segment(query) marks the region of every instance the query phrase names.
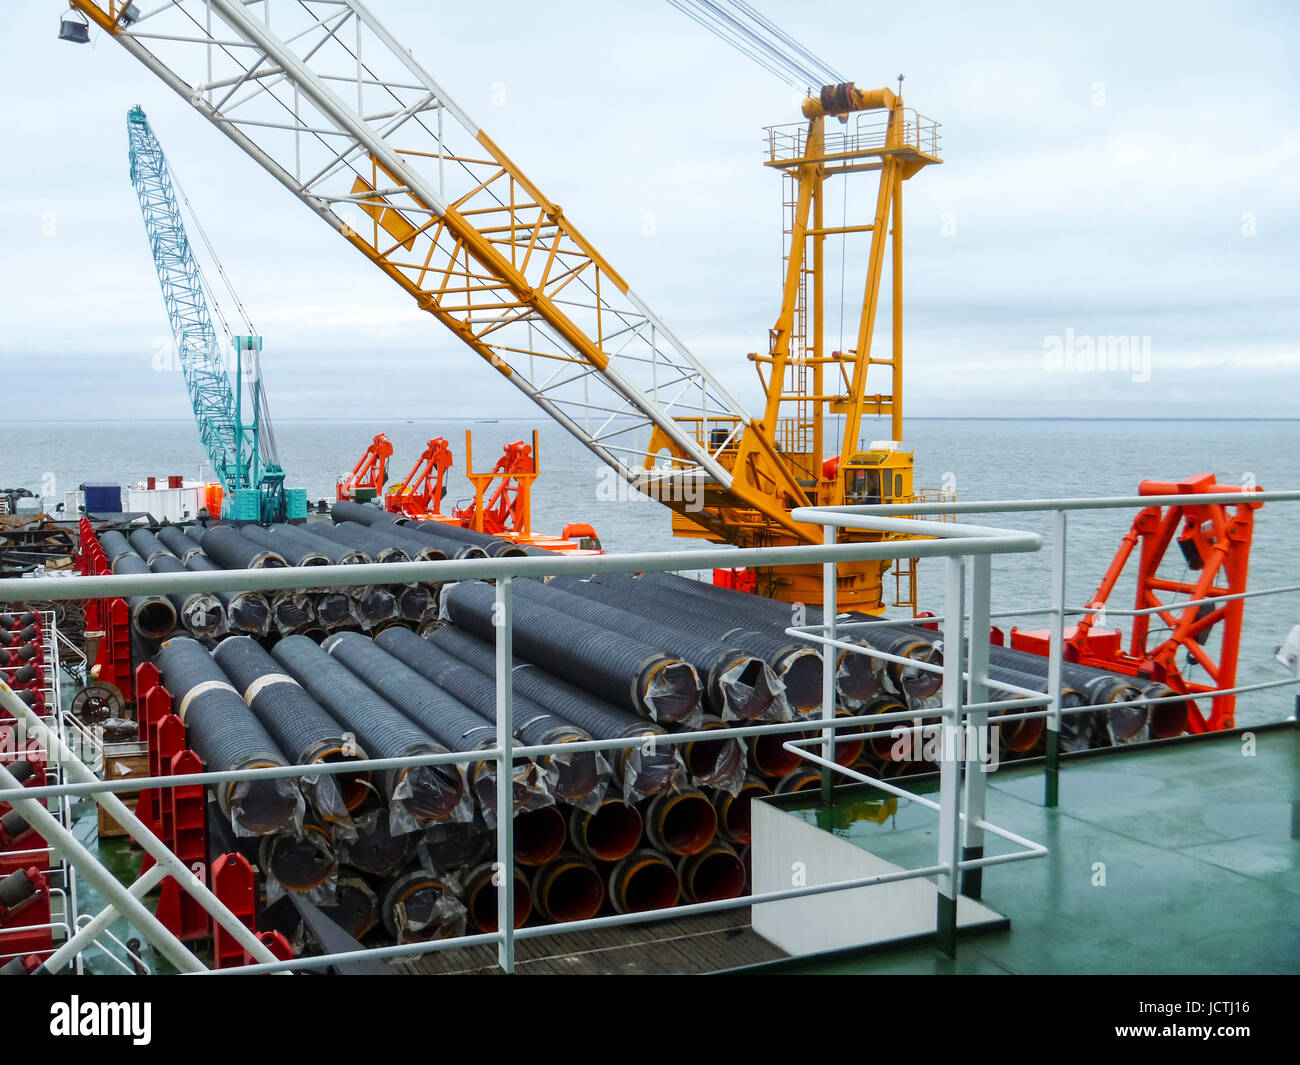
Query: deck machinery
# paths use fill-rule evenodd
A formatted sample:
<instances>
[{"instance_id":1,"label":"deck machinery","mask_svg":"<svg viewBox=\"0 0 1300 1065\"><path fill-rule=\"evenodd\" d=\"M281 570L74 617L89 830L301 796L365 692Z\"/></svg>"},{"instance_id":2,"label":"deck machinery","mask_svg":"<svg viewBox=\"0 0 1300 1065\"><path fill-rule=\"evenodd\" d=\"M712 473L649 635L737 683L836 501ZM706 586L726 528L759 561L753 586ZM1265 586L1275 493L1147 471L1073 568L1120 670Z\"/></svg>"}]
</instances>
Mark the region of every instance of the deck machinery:
<instances>
[{"instance_id":1,"label":"deck machinery","mask_svg":"<svg viewBox=\"0 0 1300 1065\"><path fill-rule=\"evenodd\" d=\"M126 48L429 312L638 490L670 506L677 534L746 546L820 542L821 531L790 517L800 505L912 499L912 462L902 445L901 187L903 182L938 158L938 125L910 111L890 89L862 90L849 83L827 85L803 100L803 123L769 130L768 165L787 174L792 190L782 304L765 351L752 354L767 397L760 417L751 416L566 216L359 0L245 3L234 0L183 0L148 11L120 0L71 0L71 6ZM870 234L866 282L852 350L827 351L823 326L825 240ZM866 174L879 180L874 215L861 224L827 225L824 199L828 180ZM839 594L843 604L879 612L886 561L844 565ZM761 574L762 591L788 599L819 602L820 584L811 570ZM892 339L885 355L872 342L885 271L892 272ZM891 441L863 448L862 421L869 414L890 417ZM843 416L838 466L828 468L827 414Z\"/></svg>"}]
</instances>

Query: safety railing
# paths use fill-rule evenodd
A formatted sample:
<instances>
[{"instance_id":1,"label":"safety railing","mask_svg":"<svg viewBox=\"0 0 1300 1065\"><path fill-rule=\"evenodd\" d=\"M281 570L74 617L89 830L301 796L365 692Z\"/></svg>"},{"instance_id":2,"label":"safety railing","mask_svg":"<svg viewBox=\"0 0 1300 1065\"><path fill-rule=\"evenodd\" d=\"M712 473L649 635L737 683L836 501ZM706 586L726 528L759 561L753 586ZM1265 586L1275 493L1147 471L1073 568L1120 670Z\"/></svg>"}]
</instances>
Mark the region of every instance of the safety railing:
<instances>
[{"instance_id":1,"label":"safety railing","mask_svg":"<svg viewBox=\"0 0 1300 1065\"><path fill-rule=\"evenodd\" d=\"M906 665L943 672L942 706L925 710L926 718L940 718L943 737L938 802L834 763L834 736L893 725L915 728L915 711L835 717L834 670L824 669L821 717L656 736L659 745L819 730L816 739L791 738L788 746L825 771L824 789L836 773L935 810L939 818L939 851L932 865L885 874L647 911L514 928L514 877L504 874L497 886L497 931L336 954L280 961L120 800L117 791L176 786L177 777L100 781L59 736L51 738L52 755L65 763L62 783L24 790L0 765L0 800L13 803L109 902L104 911L83 922L49 962L51 969L74 959L122 915L181 972L206 972L206 966L139 901L167 875L174 878L253 959L252 964L218 972L251 973L330 968L342 960L408 960L428 953L478 945L495 946L501 969L514 970L516 943L541 937L716 912L930 876L938 881L940 948L954 951L956 897L962 877L976 884L984 866L1041 857L1046 849L986 820L983 799L984 772L964 771L966 733L986 727L993 712L1002 720L1046 716L1050 733L1060 731L1059 674L1043 694L988 678L991 557L1038 551L1042 538L1024 531L892 515L925 513L927 505L912 503L891 507L803 508L793 517L826 526L824 545L638 553L622 555L477 559L311 568L307 573L292 568L0 581L0 602L31 598L98 598L139 594L336 587L370 583L495 581L496 740L487 750L187 774L182 783L196 785L487 761L496 762L496 809L513 809L513 775L507 768L519 759L641 746L645 738L597 739L556 744L522 744L515 739L512 683L514 579L718 567L822 564L827 622L799 630L814 643L862 653L861 644L842 638L835 611L838 563L876 559L944 557L943 666L907 661ZM158 863L131 885L122 885L36 801L90 795ZM1156 497L1117 500L1040 501L1012 504L929 504L941 512L1081 509L1090 506L1147 506L1161 501ZM513 821L501 816L496 827L499 869L514 869ZM840 528L866 529L920 539L835 543ZM7 689L0 689L3 704L19 721L34 724L34 715ZM1019 848L1010 854L983 855L983 834L994 834ZM1260 502L1300 498L1298 493L1260 493ZM1067 614L1062 589L1057 616ZM897 657L872 651L887 662Z\"/></svg>"},{"instance_id":2,"label":"safety railing","mask_svg":"<svg viewBox=\"0 0 1300 1065\"><path fill-rule=\"evenodd\" d=\"M1063 707L1061 701L1066 619L1098 614L1098 605L1068 606L1065 599L1069 516L1070 512L1193 505L1300 502L1300 491L1260 491L977 502L957 502L952 499L910 503L837 508L808 508L799 512L804 520L825 525L829 533L839 528L882 530L881 520L898 521L895 515L940 517L953 520L960 514L1051 513L1053 522L1049 604L999 611L990 610L988 582L977 575L971 611L960 615L984 643L984 671L971 682L973 691L978 685L1006 687L987 675L987 636L992 619L1032 617L1049 618L1047 702L1047 737L1044 762L1044 804L1050 808L1059 804L1061 718L1118 709L1147 707L1300 686L1300 657L1295 664L1295 677L1178 693L1172 695ZM1173 613L1238 600L1298 593L1300 585L1285 585L1238 593L1175 601L1147 608L1127 609L1105 605L1106 616L1139 617ZM834 635L865 631L879 622L838 622L832 617L828 624L793 628L787 631L818 643L885 660L893 658L857 643L836 640ZM947 647L949 590L943 616L926 616L926 624L942 623ZM930 672L943 672L942 667L909 660L909 667ZM1007 716L997 720L1008 723L1015 718Z\"/></svg>"},{"instance_id":3,"label":"safety railing","mask_svg":"<svg viewBox=\"0 0 1300 1065\"><path fill-rule=\"evenodd\" d=\"M917 113L913 108L903 108L896 143L889 140L889 112L881 110L855 113L847 123L830 122L824 123L822 156L831 158L876 153L889 148L907 148L937 157L941 147L941 123ZM802 160L806 156L808 124L800 122L775 125L765 128L769 162L778 165Z\"/></svg>"}]
</instances>

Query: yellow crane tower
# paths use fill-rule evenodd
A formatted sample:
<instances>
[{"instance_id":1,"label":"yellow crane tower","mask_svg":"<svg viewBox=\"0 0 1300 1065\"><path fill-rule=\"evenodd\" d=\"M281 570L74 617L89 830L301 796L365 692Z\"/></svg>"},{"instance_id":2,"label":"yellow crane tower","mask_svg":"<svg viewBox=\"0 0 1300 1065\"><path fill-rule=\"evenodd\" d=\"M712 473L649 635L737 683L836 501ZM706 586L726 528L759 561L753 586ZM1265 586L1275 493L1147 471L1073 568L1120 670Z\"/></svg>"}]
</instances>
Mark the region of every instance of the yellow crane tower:
<instances>
[{"instance_id":1,"label":"yellow crane tower","mask_svg":"<svg viewBox=\"0 0 1300 1065\"><path fill-rule=\"evenodd\" d=\"M803 122L768 129L768 164L789 182L786 267L781 308L765 351L751 354L766 392L762 416L752 416L582 234L559 205L545 195L360 0L182 0L148 9L120 0L70 0L70 6L130 52L480 356L635 488L672 507L675 533L743 546L820 542L821 529L791 519L799 506L912 500L912 454L902 450L902 182L938 158L938 124L916 114L890 89L862 90L849 83L828 84L802 101ZM867 276L854 347L845 351L826 351L824 242L870 233ZM879 181L874 216L859 224L826 225L825 189L829 179L874 173ZM840 603L869 611L882 609L884 562L841 565ZM792 601L819 602L820 576L786 569L762 575L764 592ZM892 337L886 355L872 345L888 242L892 244ZM890 416L891 440L864 446L860 436L865 416ZM829 416L844 417L836 455L827 455ZM60 37L80 41L89 35L65 21Z\"/></svg>"}]
</instances>

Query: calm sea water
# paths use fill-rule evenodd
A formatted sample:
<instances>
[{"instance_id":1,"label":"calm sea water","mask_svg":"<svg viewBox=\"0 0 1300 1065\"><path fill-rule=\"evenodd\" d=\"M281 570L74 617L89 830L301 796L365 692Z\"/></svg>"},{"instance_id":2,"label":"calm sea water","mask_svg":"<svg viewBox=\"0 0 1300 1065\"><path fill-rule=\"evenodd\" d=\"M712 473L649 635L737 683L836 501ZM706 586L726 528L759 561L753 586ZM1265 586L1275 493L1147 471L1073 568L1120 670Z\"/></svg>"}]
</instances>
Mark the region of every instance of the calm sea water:
<instances>
[{"instance_id":1,"label":"calm sea water","mask_svg":"<svg viewBox=\"0 0 1300 1065\"><path fill-rule=\"evenodd\" d=\"M1133 494L1142 478L1171 480L1207 470L1234 484L1249 476L1266 489L1300 487L1300 421L1071 421L911 420L907 444L916 453L917 485L938 487L947 478L964 501ZM389 423L382 421L277 421L276 430L289 485L307 487L309 499L333 498L336 477L350 470L374 434L386 431L396 447L389 477L404 477L430 436L447 436L456 455L447 501L472 500L472 488L464 478L466 429L473 429L475 468L490 468L505 442L529 438L534 425L540 430L542 475L533 493L533 528L556 533L570 520L594 524L607 550L624 551L692 547L670 536L668 510L651 501L610 499L602 465L574 439L541 418L485 424L454 420ZM0 424L0 486L51 487L57 495L89 480L130 484L147 476L198 475L205 459L191 420L171 422L33 422ZM1134 515L1119 510L1072 514L1069 535L1068 597L1075 605L1089 600ZM1284 677L1284 669L1273 660L1274 649L1300 616L1300 597L1289 595L1248 601L1239 675L1242 684ZM1250 585L1260 588L1297 583L1297 509L1277 503L1257 513ZM1050 550L1033 555L1005 557L994 561L994 609L1018 609L1047 603ZM1295 696L1286 689L1244 697L1238 709L1241 724L1289 716ZM918 590L922 608L942 610L941 563L922 561ZM1050 535L1050 516L1025 513L987 520ZM1109 602L1115 607L1132 606L1132 581L1121 584ZM1165 570L1175 578L1184 574L1181 557L1173 546ZM1022 627L1039 627L1046 620L1017 619Z\"/></svg>"}]
</instances>

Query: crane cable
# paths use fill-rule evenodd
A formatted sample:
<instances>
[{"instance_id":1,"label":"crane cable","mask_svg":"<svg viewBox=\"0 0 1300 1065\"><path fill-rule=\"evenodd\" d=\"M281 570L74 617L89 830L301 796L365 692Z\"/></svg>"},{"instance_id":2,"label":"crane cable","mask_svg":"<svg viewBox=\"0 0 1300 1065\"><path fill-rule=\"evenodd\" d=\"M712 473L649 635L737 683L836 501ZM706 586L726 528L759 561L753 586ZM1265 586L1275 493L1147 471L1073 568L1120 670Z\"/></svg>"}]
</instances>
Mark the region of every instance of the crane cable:
<instances>
[{"instance_id":1,"label":"crane cable","mask_svg":"<svg viewBox=\"0 0 1300 1065\"><path fill-rule=\"evenodd\" d=\"M683 13L775 76L800 88L809 89L826 84L837 84L846 80L828 63L817 56L743 0L666 0L670 5Z\"/></svg>"}]
</instances>

